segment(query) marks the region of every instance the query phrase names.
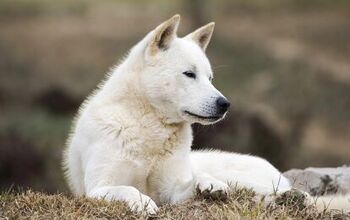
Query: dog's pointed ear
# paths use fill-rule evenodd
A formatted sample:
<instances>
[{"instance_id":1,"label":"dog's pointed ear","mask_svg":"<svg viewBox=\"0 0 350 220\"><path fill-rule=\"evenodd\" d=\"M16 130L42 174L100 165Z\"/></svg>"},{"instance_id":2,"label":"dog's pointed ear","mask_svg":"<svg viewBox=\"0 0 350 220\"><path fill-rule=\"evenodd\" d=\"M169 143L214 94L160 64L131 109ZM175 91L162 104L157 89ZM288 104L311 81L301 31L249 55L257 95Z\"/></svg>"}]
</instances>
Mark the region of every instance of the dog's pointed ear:
<instances>
[{"instance_id":1,"label":"dog's pointed ear","mask_svg":"<svg viewBox=\"0 0 350 220\"><path fill-rule=\"evenodd\" d=\"M187 39L190 39L197 43L203 50L204 51L205 51L210 41L212 34L214 30L215 24L216 23L212 22L208 24L199 28L193 32L184 37Z\"/></svg>"},{"instance_id":2,"label":"dog's pointed ear","mask_svg":"<svg viewBox=\"0 0 350 220\"><path fill-rule=\"evenodd\" d=\"M180 15L177 14L173 16L173 17L159 25L154 31L151 41L149 45L150 54L153 55L159 51L160 50L167 50L169 47L172 41L176 38L177 34L177 30L180 22Z\"/></svg>"}]
</instances>

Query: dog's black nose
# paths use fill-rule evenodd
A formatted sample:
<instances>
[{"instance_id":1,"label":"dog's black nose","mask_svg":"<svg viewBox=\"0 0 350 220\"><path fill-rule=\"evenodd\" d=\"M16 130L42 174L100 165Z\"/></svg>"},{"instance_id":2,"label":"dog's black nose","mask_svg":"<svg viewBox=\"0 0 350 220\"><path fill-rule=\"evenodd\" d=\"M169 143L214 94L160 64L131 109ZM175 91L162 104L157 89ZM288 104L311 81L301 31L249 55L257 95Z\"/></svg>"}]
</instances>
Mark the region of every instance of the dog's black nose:
<instances>
[{"instance_id":1,"label":"dog's black nose","mask_svg":"<svg viewBox=\"0 0 350 220\"><path fill-rule=\"evenodd\" d=\"M226 112L230 105L230 103L227 99L223 97L219 97L218 99L217 97L216 103L218 111L218 112L222 114Z\"/></svg>"}]
</instances>

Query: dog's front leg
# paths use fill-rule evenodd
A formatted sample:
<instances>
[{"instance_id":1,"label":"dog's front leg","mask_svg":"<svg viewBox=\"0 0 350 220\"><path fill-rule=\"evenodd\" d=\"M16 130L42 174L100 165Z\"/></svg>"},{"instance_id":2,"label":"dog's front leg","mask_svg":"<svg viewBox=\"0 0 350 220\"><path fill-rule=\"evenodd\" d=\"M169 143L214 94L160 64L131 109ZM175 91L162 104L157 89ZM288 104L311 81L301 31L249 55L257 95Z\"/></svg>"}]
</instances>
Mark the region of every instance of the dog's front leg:
<instances>
[{"instance_id":1,"label":"dog's front leg","mask_svg":"<svg viewBox=\"0 0 350 220\"><path fill-rule=\"evenodd\" d=\"M143 173L144 171L141 166L143 165L142 161L135 162L135 161L123 159L117 159L113 157L107 157L97 152L92 159L88 161L85 171L85 175L84 179L86 194L89 197L111 201L116 200L126 202L132 210L138 212L144 210L153 215L158 210L156 203L148 196L141 192L143 187L134 183L144 179ZM108 152L104 151L102 152L109 156L114 156L113 152ZM139 186L139 189L135 188Z\"/></svg>"},{"instance_id":2,"label":"dog's front leg","mask_svg":"<svg viewBox=\"0 0 350 220\"><path fill-rule=\"evenodd\" d=\"M205 173L201 172L196 172L192 171L190 165L186 160L182 160L181 162L177 163L176 170L168 170L162 174L163 178L162 185L159 189L160 194L159 197L161 203L177 203L193 198L197 195L202 196L207 199L215 199L222 200L226 199L229 186L225 183L221 181L216 179ZM165 167L170 167L168 166L162 166Z\"/></svg>"},{"instance_id":3,"label":"dog's front leg","mask_svg":"<svg viewBox=\"0 0 350 220\"><path fill-rule=\"evenodd\" d=\"M157 190L152 191L158 191L158 196L160 203L178 203L193 198L197 195L203 196L205 198L210 198L222 200L226 198L229 187L227 184L205 173L194 168L189 157L189 151L182 151L174 152L171 156L159 163L157 167L153 182L157 182L159 183L154 185L157 186Z\"/></svg>"},{"instance_id":4,"label":"dog's front leg","mask_svg":"<svg viewBox=\"0 0 350 220\"><path fill-rule=\"evenodd\" d=\"M224 200L227 198L227 194L229 189L229 186L225 183L205 173L200 172L196 172L198 173L195 173L195 181L196 191L197 195L202 196L205 198L209 198L213 199Z\"/></svg>"},{"instance_id":5,"label":"dog's front leg","mask_svg":"<svg viewBox=\"0 0 350 220\"><path fill-rule=\"evenodd\" d=\"M207 199L224 200L227 198L227 193L230 187L225 183L210 176L204 173L196 173L190 180L186 181L175 181L171 183L172 188L165 190L163 196L165 195L167 199L166 200L171 203L178 203L195 197L196 195L201 196Z\"/></svg>"},{"instance_id":6,"label":"dog's front leg","mask_svg":"<svg viewBox=\"0 0 350 220\"><path fill-rule=\"evenodd\" d=\"M230 187L225 183L210 176L204 173L198 173L193 175L193 180L185 182L181 184L177 183L174 183L173 191L170 202L175 203L183 201L194 197L195 195L202 196L207 199L224 200L227 198L227 193Z\"/></svg>"},{"instance_id":7,"label":"dog's front leg","mask_svg":"<svg viewBox=\"0 0 350 220\"><path fill-rule=\"evenodd\" d=\"M194 198L195 192L195 184L193 180L188 180L190 181L182 182L178 181L173 183L173 187L165 193L165 200L162 202L168 202L172 204L174 204L182 202L192 198Z\"/></svg>"},{"instance_id":8,"label":"dog's front leg","mask_svg":"<svg viewBox=\"0 0 350 220\"><path fill-rule=\"evenodd\" d=\"M143 194L138 190L134 187L130 186L104 186L100 187L97 187L90 191L86 196L99 199L104 199L110 201L116 200L118 201L122 201L126 202L133 211L139 212L143 210L150 214L155 214L158 209L157 206L151 198Z\"/></svg>"}]
</instances>

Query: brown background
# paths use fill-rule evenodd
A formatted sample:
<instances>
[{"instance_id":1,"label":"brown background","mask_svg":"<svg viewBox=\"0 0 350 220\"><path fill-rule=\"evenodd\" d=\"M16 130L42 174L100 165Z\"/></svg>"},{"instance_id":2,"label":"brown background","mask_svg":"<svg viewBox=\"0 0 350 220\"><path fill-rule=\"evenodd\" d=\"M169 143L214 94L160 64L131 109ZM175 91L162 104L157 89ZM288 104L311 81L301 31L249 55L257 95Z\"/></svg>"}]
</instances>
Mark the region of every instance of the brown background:
<instances>
[{"instance_id":1,"label":"brown background","mask_svg":"<svg viewBox=\"0 0 350 220\"><path fill-rule=\"evenodd\" d=\"M71 121L81 102L95 87L112 65L122 58L128 49L159 23L177 13L183 15L179 35L183 36L194 29L211 21L216 21L216 30L208 50L215 74L214 84L231 100L232 107L226 120L212 126L195 126L194 148L211 147L263 156L283 171L293 167L301 168L312 166L334 166L349 164L350 156L350 2L345 0L288 0L282 1L276 0L256 1L250 0L184 1L90 1L78 0L74 1L2 0L0 4L0 189L27 187L52 192L67 190L60 168L61 153L70 128Z\"/></svg>"}]
</instances>

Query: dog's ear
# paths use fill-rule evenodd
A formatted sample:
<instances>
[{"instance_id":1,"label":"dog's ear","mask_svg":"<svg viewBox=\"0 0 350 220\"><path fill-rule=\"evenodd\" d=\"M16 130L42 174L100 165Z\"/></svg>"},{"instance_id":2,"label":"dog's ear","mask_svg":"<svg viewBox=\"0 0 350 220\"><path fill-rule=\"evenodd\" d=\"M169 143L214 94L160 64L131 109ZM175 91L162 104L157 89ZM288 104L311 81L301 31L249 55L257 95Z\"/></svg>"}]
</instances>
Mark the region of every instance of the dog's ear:
<instances>
[{"instance_id":1,"label":"dog's ear","mask_svg":"<svg viewBox=\"0 0 350 220\"><path fill-rule=\"evenodd\" d=\"M177 34L177 30L179 25L180 19L180 14L179 16L178 14L173 16L173 17L159 25L154 31L151 41L149 45L149 51L151 55L157 54L156 53L160 50L167 50L169 47L173 39L176 38Z\"/></svg>"},{"instance_id":2,"label":"dog's ear","mask_svg":"<svg viewBox=\"0 0 350 220\"><path fill-rule=\"evenodd\" d=\"M203 50L204 51L205 51L210 41L212 34L214 30L215 23L213 22L199 28L193 32L184 37L187 39L190 39L197 43Z\"/></svg>"}]
</instances>

